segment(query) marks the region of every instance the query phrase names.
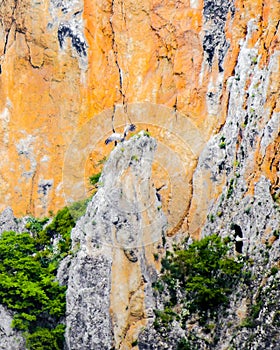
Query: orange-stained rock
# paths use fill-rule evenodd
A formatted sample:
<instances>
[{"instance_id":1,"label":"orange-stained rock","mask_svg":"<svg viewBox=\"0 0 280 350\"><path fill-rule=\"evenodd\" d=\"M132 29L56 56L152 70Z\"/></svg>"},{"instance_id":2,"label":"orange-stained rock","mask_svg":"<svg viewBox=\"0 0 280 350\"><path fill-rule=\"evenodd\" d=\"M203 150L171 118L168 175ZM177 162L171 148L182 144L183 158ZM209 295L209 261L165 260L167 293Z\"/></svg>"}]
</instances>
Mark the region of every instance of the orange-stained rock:
<instances>
[{"instance_id":1,"label":"orange-stained rock","mask_svg":"<svg viewBox=\"0 0 280 350\"><path fill-rule=\"evenodd\" d=\"M107 1L84 1L74 5L78 9L83 8L84 33L88 47L88 65L83 67L71 44L70 38L65 38L64 49L60 49L57 34L60 22L71 19L71 11L65 15L60 7L49 9L46 3L37 3L32 5L27 1L16 2L12 1L1 4L0 12L5 20L1 29L1 112L9 110L9 121L3 126L1 134L10 140L8 144L1 144L1 154L5 154L1 162L1 210L10 204L17 215L31 213L37 216L47 215L49 210L56 210L64 204L62 180L62 171L65 151L74 135L84 123L97 114L117 103L125 104L147 101L175 108L191 117L196 125L207 123L206 140L213 126L213 121L207 121L207 109L205 99L208 83L212 75L210 69L204 67L201 34L203 24L202 1L196 1L193 8L187 3L175 7L175 2L157 1L147 1L139 3L132 1L116 1L112 4ZM51 185L45 190L41 188L46 181ZM21 151L18 147L25 147L25 152Z\"/></svg>"},{"instance_id":2,"label":"orange-stained rock","mask_svg":"<svg viewBox=\"0 0 280 350\"><path fill-rule=\"evenodd\" d=\"M229 7L229 2L221 2L221 14L210 11L203 0L178 1L172 0L81 0L74 2L65 2L65 9L55 1L6 0L0 3L0 211L10 205L17 216L28 214L43 216L93 192L88 180L91 174L100 172L104 161L115 145L104 146L104 140L111 134L113 126L120 133L126 123L135 123L138 131L147 129L158 142L152 170L152 180L162 200L162 209L168 219L167 233L171 236L179 232L198 238L213 204L226 187L235 186L240 176L244 182L243 198L254 195L257 183L264 177L270 181L271 195L279 195L279 149L280 73L279 30L280 4L279 0L234 0L234 10ZM131 263L122 250L115 250L112 259L112 291L110 297L110 309L114 330L114 340L118 348L129 349L146 322L145 290L140 264ZM160 262L155 261L154 248L148 245L145 249L146 264L160 269ZM245 299L238 309L239 317L244 319L247 308ZM272 245L271 230L270 226L266 232ZM229 173L223 167L230 158ZM225 146L220 138L226 133ZM228 141L237 138L233 146ZM237 159L244 150L246 156ZM223 211L211 215L222 216Z\"/></svg>"},{"instance_id":3,"label":"orange-stained rock","mask_svg":"<svg viewBox=\"0 0 280 350\"><path fill-rule=\"evenodd\" d=\"M75 134L92 118L105 110L106 125L110 125L114 106L119 104L125 107L133 103L150 102L154 104L162 104L174 111L186 116L198 128L205 143L223 125L227 115L229 92L227 85L228 78L233 75L240 51L241 40L245 40L249 21L254 21L251 34L247 39L247 49L257 48L258 68L263 69L269 65L270 59L279 46L279 32L277 16L280 12L278 0L235 0L235 12L227 11L223 35L223 23L219 28L220 33L230 44L220 71L219 52L214 52L211 65L204 47L204 36L208 33L218 33L214 19L203 12L203 0L181 2L160 0L146 0L139 3L135 0L117 1L80 1L64 10L60 7L45 3L9 0L0 4L0 14L3 19L0 30L1 74L0 87L1 137L0 210L10 205L18 216L31 213L37 216L47 215L49 210L56 210L65 204L63 178L65 154ZM64 38L64 42L60 48L57 32L63 23L75 23L77 31L87 39L87 58L77 53L68 34ZM274 146L268 146L262 167L248 166L248 176L255 171L255 180L263 171L275 182L275 170L270 170ZM279 78L272 77L265 105L275 111L279 100ZM197 155L189 169L188 180L193 175ZM153 136L160 138L160 131L157 126L153 131ZM109 149L102 146L102 155L108 154ZM105 129L100 145L109 131ZM162 199L168 202L168 190ZM155 169L155 181L160 178ZM191 189L187 202L191 201ZM248 76L249 85L252 77Z\"/></svg>"}]
</instances>

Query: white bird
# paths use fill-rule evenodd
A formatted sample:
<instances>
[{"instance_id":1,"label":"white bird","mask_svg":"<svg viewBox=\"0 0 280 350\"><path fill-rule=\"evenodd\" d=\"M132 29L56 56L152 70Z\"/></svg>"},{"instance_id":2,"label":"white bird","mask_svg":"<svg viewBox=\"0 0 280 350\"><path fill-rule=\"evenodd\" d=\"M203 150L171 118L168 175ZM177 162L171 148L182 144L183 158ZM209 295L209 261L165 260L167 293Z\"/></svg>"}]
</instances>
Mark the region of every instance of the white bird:
<instances>
[{"instance_id":1,"label":"white bird","mask_svg":"<svg viewBox=\"0 0 280 350\"><path fill-rule=\"evenodd\" d=\"M242 242L247 241L247 238L243 238L239 236L236 236L235 239L236 242Z\"/></svg>"},{"instance_id":2,"label":"white bird","mask_svg":"<svg viewBox=\"0 0 280 350\"><path fill-rule=\"evenodd\" d=\"M123 134L117 133L115 132L105 140L105 143L106 145L114 141L116 146L118 141L123 142L125 139L128 133L134 131L136 128L137 127L133 124L127 124L124 129L123 132Z\"/></svg>"},{"instance_id":3,"label":"white bird","mask_svg":"<svg viewBox=\"0 0 280 350\"><path fill-rule=\"evenodd\" d=\"M124 129L124 138L126 137L128 133L134 131L136 128L137 127L133 124L127 124Z\"/></svg>"},{"instance_id":4,"label":"white bird","mask_svg":"<svg viewBox=\"0 0 280 350\"><path fill-rule=\"evenodd\" d=\"M110 143L111 142L116 141L114 142L121 141L121 143L124 139L124 135L119 133L114 133L106 139L105 142L106 145Z\"/></svg>"}]
</instances>

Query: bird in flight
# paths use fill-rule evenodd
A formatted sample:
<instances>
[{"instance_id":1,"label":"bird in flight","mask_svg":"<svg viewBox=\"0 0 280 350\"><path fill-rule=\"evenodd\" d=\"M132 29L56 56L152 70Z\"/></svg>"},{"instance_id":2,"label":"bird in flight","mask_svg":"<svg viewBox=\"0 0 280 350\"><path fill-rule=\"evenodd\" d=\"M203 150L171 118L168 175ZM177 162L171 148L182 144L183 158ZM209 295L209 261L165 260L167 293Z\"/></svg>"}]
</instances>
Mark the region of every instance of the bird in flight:
<instances>
[{"instance_id":1,"label":"bird in flight","mask_svg":"<svg viewBox=\"0 0 280 350\"><path fill-rule=\"evenodd\" d=\"M133 131L137 128L136 127L134 124L127 124L124 129L122 135L121 133L117 133L115 132L106 139L105 142L106 145L114 141L116 146L118 141L123 142L128 134L128 133Z\"/></svg>"}]
</instances>

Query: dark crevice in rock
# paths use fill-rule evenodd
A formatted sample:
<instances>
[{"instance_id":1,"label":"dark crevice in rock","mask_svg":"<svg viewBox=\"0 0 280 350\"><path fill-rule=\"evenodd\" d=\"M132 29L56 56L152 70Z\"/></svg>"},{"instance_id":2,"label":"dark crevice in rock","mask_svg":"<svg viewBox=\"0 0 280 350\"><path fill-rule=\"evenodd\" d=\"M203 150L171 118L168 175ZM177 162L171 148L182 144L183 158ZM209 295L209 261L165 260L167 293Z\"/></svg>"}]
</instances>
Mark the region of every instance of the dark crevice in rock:
<instances>
[{"instance_id":1,"label":"dark crevice in rock","mask_svg":"<svg viewBox=\"0 0 280 350\"><path fill-rule=\"evenodd\" d=\"M32 58L30 46L27 40L26 43L28 50L28 60L32 68L37 69L41 68L44 63L43 61L41 64L37 65L32 62Z\"/></svg>"},{"instance_id":2,"label":"dark crevice in rock","mask_svg":"<svg viewBox=\"0 0 280 350\"><path fill-rule=\"evenodd\" d=\"M39 184L38 193L42 193L44 196L47 195L47 194L52 187L53 186L53 182L51 181L46 180L44 181L43 181Z\"/></svg>"},{"instance_id":3,"label":"dark crevice in rock","mask_svg":"<svg viewBox=\"0 0 280 350\"><path fill-rule=\"evenodd\" d=\"M3 52L4 54L5 55L7 51L7 47L9 39L9 37L12 26L8 29L8 30L6 34L4 48Z\"/></svg>"},{"instance_id":4,"label":"dark crevice in rock","mask_svg":"<svg viewBox=\"0 0 280 350\"><path fill-rule=\"evenodd\" d=\"M123 75L118 56L118 49L116 41L116 35L113 23L114 9L115 5L115 1L113 0L112 1L111 6L111 10L110 25L112 33L112 49L114 54L115 62L118 71L119 79L119 93L120 93L125 112L127 111L127 107L126 96L124 91L123 82ZM115 103L114 106L112 118L112 122L114 120L115 110ZM122 17L125 23L125 16L122 10ZM114 131L114 126L113 129Z\"/></svg>"},{"instance_id":5,"label":"dark crevice in rock","mask_svg":"<svg viewBox=\"0 0 280 350\"><path fill-rule=\"evenodd\" d=\"M16 23L15 16L14 16L17 5L17 1L15 1L12 11L11 18L11 22L9 27L6 31L5 41L4 45L3 54L5 55L7 51L8 47L9 39L11 30L14 24L16 25Z\"/></svg>"},{"instance_id":6,"label":"dark crevice in rock","mask_svg":"<svg viewBox=\"0 0 280 350\"><path fill-rule=\"evenodd\" d=\"M65 24L61 24L59 27L58 32L58 37L60 48L63 48L65 41L66 37L71 39L71 43L74 48L80 57L81 56L87 56L87 46L84 40L79 37L79 35L75 34L71 28L69 26Z\"/></svg>"},{"instance_id":7,"label":"dark crevice in rock","mask_svg":"<svg viewBox=\"0 0 280 350\"><path fill-rule=\"evenodd\" d=\"M212 66L213 60L216 53L218 56L218 67L220 73L224 71L223 65L223 61L230 44L226 41L224 29L225 24L228 12L231 11L231 14L233 17L234 9L233 1L224 2L219 0L205 0L204 3L204 7L203 12L206 24L210 24L210 28L206 32L203 41L203 48L206 54L206 59L210 67Z\"/></svg>"},{"instance_id":8,"label":"dark crevice in rock","mask_svg":"<svg viewBox=\"0 0 280 350\"><path fill-rule=\"evenodd\" d=\"M36 170L34 170L32 175L31 182L31 186L29 202L27 213L28 214L34 213L34 203L33 196L35 184L36 172Z\"/></svg>"},{"instance_id":9,"label":"dark crevice in rock","mask_svg":"<svg viewBox=\"0 0 280 350\"><path fill-rule=\"evenodd\" d=\"M138 259L136 254L136 250L132 250L124 249L124 253L128 260L134 263L138 261Z\"/></svg>"}]
</instances>

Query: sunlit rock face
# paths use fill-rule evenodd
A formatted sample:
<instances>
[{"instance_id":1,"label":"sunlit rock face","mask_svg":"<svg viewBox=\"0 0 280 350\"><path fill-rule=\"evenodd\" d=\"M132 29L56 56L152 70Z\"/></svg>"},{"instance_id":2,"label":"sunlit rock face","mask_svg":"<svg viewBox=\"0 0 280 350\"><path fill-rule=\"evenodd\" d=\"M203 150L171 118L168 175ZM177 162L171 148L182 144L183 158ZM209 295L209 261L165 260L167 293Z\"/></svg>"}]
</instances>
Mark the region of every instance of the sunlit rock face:
<instances>
[{"instance_id":1,"label":"sunlit rock face","mask_svg":"<svg viewBox=\"0 0 280 350\"><path fill-rule=\"evenodd\" d=\"M279 266L279 160L280 71L279 30L280 4L278 0L259 0L212 1L192 0L183 2L158 0L99 1L95 0L45 1L10 0L0 3L0 210L5 210L0 217L1 230L23 230L14 217L29 214L43 216L75 200L88 195L86 182L98 163L114 149L105 167L99 190L72 234L74 256L68 269L69 258L62 265L58 278L65 284L68 278L66 343L69 349L103 349L113 346L120 349L129 349L140 333L138 344L139 349L168 349L176 346L178 338L188 335L178 325L169 336L171 343L157 336L150 310L155 305L151 287L162 254L161 233L167 217L167 235L176 240L189 234L195 239L215 232L223 236L242 235L246 240L237 251L252 258L252 272L255 279L249 287L241 286L232 297L228 314L210 335L205 335L197 325L190 325L217 349L276 349L279 343L279 287L279 272L272 276L271 269ZM144 136L115 147L103 143L114 127L118 133L128 121L135 123L138 131L146 128L157 141L157 152L154 139ZM259 296L264 300L257 319L259 326L248 330L240 326ZM13 331L5 326L3 349L16 345ZM202 339L198 346L207 349L208 345ZM12 316L5 311L4 319L9 321ZM152 183L161 191L157 192L151 187ZM148 325L148 332L139 331Z\"/></svg>"},{"instance_id":2,"label":"sunlit rock face","mask_svg":"<svg viewBox=\"0 0 280 350\"><path fill-rule=\"evenodd\" d=\"M11 326L12 319L13 317L12 313L7 310L6 308L1 305L0 304L0 309L1 325L0 334L1 338L0 345L0 349L14 350L19 349L24 350L25 348L25 341L21 333L14 330Z\"/></svg>"},{"instance_id":3,"label":"sunlit rock face","mask_svg":"<svg viewBox=\"0 0 280 350\"><path fill-rule=\"evenodd\" d=\"M216 1L187 1L180 3L173 1L90 1L84 0L31 2L10 0L0 4L1 21L0 36L1 76L0 127L1 143L0 204L3 211L9 204L17 215L31 213L40 216L48 214L49 210L56 210L65 204L63 189L63 167L65 154L73 137L83 125L98 114L119 104L125 106L137 102L149 102L163 105L190 118L199 129L206 142L223 124L229 111L228 100L229 96L228 79L236 73L235 68L241 63L239 53L244 44L258 56L254 71L266 70L277 51L277 15L279 8L279 1L229 1L225 3ZM265 105L268 109L277 110L278 82L276 65L273 74L273 84L268 84ZM246 85L241 92L247 104ZM155 137L160 134L160 130L154 130ZM112 120L109 112L105 119ZM104 126L104 137L107 132Z\"/></svg>"},{"instance_id":4,"label":"sunlit rock face","mask_svg":"<svg viewBox=\"0 0 280 350\"><path fill-rule=\"evenodd\" d=\"M162 238L165 233L166 220L151 180L152 163L156 149L156 142L152 137L136 135L129 140L118 144L112 152L104 167L98 190L88 207L85 216L81 218L72 233L72 247L75 254L70 263L67 295L66 336L67 349L109 349L113 347L117 349L129 348L137 338L141 328L146 325L153 307L152 288L152 283L155 279L159 265L158 259L162 253Z\"/></svg>"}]
</instances>

